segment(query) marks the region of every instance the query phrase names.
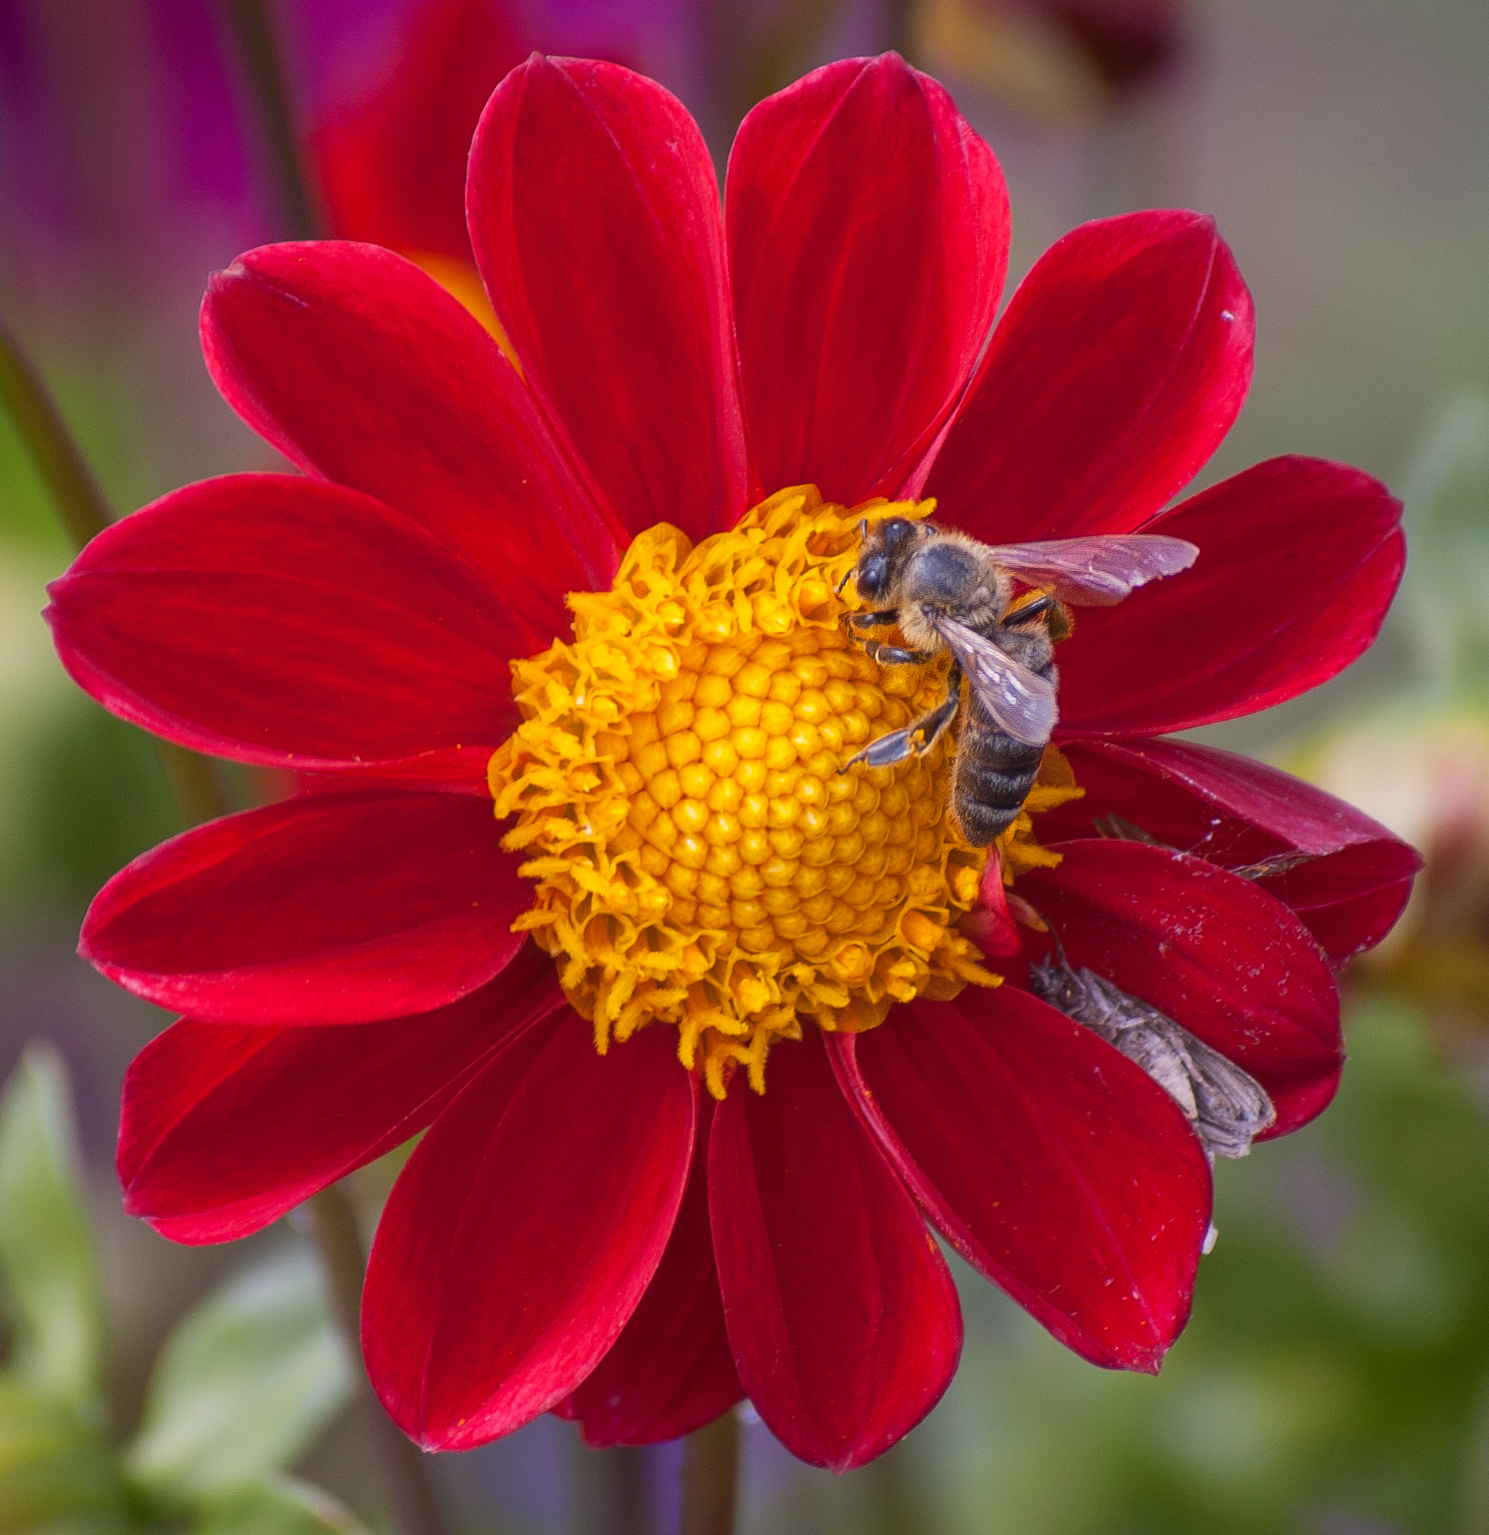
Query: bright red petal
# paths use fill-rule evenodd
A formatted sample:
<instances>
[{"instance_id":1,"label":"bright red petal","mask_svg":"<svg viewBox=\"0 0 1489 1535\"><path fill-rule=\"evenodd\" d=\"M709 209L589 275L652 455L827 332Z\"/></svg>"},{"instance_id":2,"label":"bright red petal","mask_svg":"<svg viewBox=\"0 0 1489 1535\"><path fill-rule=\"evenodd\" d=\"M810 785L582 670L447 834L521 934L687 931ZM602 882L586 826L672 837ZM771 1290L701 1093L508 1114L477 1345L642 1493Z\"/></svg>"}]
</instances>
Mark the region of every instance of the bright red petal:
<instances>
[{"instance_id":1,"label":"bright red petal","mask_svg":"<svg viewBox=\"0 0 1489 1535\"><path fill-rule=\"evenodd\" d=\"M650 1028L599 1057L588 1024L564 1008L494 1059L437 1119L394 1186L374 1243L364 1295L363 1342L369 1373L388 1411L409 1436L429 1449L464 1449L509 1432L562 1400L591 1372L620 1333L659 1264L686 1186L696 1121L696 1083L676 1061L674 1031Z\"/></svg>"},{"instance_id":2,"label":"bright red petal","mask_svg":"<svg viewBox=\"0 0 1489 1535\"><path fill-rule=\"evenodd\" d=\"M210 823L168 841L124 868L96 896L83 926L80 952L106 975L137 995L205 1021L262 1024L335 1024L367 1022L437 1008L481 986L504 968L523 944L510 925L532 902L532 886L517 876L518 857L503 852L489 801L450 795L370 791L301 797Z\"/></svg>"},{"instance_id":3,"label":"bright red petal","mask_svg":"<svg viewBox=\"0 0 1489 1535\"><path fill-rule=\"evenodd\" d=\"M1059 651L1061 731L1073 735L1148 735L1190 728L1278 704L1333 677L1372 644L1399 581L1405 558L1399 504L1379 482L1353 468L1311 459L1283 458L1266 461L1194 497L1147 525L1144 531L1189 539L1201 549L1193 569L1143 588L1117 607L1079 611L1075 635Z\"/></svg>"},{"instance_id":4,"label":"bright red petal","mask_svg":"<svg viewBox=\"0 0 1489 1535\"><path fill-rule=\"evenodd\" d=\"M1193 478L1227 432L1247 394L1252 368L1253 315L1249 294L1212 220L1194 213L1154 210L1086 224L1062 238L1037 263L1010 302L926 484L943 518L989 543L1135 530Z\"/></svg>"},{"instance_id":5,"label":"bright red petal","mask_svg":"<svg viewBox=\"0 0 1489 1535\"><path fill-rule=\"evenodd\" d=\"M331 768L434 753L444 777L481 786L486 759L513 725L508 665L520 633L470 569L410 519L363 495L292 476L238 475L187 486L100 533L51 589L50 621L63 663L85 692L126 719L195 749L274 766Z\"/></svg>"},{"instance_id":6,"label":"bright red petal","mask_svg":"<svg viewBox=\"0 0 1489 1535\"><path fill-rule=\"evenodd\" d=\"M489 102L472 147L467 197L471 241L494 306L534 391L563 428L622 524L633 534L664 520L695 537L732 525L745 508L745 459L716 176L701 135L683 105L654 82L611 63L534 58L507 77Z\"/></svg>"},{"instance_id":7,"label":"bright red petal","mask_svg":"<svg viewBox=\"0 0 1489 1535\"><path fill-rule=\"evenodd\" d=\"M1090 840L1057 844L1062 864L1021 875L1018 890L1055 929L1074 968L1087 966L1125 991L1154 1005L1254 1076L1270 1093L1279 1116L1268 1136L1293 1131L1323 1110L1335 1092L1343 1060L1338 998L1331 972L1310 934L1289 907L1242 877L1188 855L1125 840ZM1030 949L1043 954L1048 940L1030 934Z\"/></svg>"},{"instance_id":8,"label":"bright red petal","mask_svg":"<svg viewBox=\"0 0 1489 1535\"><path fill-rule=\"evenodd\" d=\"M531 945L498 980L436 1013L333 1028L242 1026L182 1020L160 1034L137 1056L125 1078L117 1160L126 1209L172 1240L194 1244L235 1239L261 1228L337 1178L424 1130L480 1061L532 1022L563 1004L552 959Z\"/></svg>"},{"instance_id":9,"label":"bright red petal","mask_svg":"<svg viewBox=\"0 0 1489 1535\"><path fill-rule=\"evenodd\" d=\"M1174 740L1072 741L1062 746L1085 796L1039 818L1042 841L1090 837L1095 821L1115 813L1161 843L1240 872L1294 909L1336 964L1382 940L1405 905L1422 858L1415 850L1350 805L1290 775L1235 754ZM1306 860L1268 875L1267 865L1285 863L1296 854Z\"/></svg>"},{"instance_id":10,"label":"bright red petal","mask_svg":"<svg viewBox=\"0 0 1489 1535\"><path fill-rule=\"evenodd\" d=\"M808 481L844 505L902 490L946 419L981 351L1001 293L1008 247L1008 198L998 163L940 85L891 55L831 63L759 105L744 119L730 157L726 197L730 259L754 480L765 493Z\"/></svg>"},{"instance_id":11,"label":"bright red petal","mask_svg":"<svg viewBox=\"0 0 1489 1535\"><path fill-rule=\"evenodd\" d=\"M596 1368L558 1410L562 1416L580 1420L586 1442L594 1447L658 1442L678 1438L712 1421L744 1396L729 1346L709 1225L707 1195L707 1149L713 1099L704 1096L688 1186L662 1261L628 1324Z\"/></svg>"},{"instance_id":12,"label":"bright red petal","mask_svg":"<svg viewBox=\"0 0 1489 1535\"><path fill-rule=\"evenodd\" d=\"M250 252L212 280L202 311L203 346L210 372L226 399L248 423L306 472L371 494L421 523L465 560L524 622L528 653L570 629L562 598L566 590L607 589L627 537L580 486L515 370L475 319L430 278L403 258L373 246L320 242L269 246Z\"/></svg>"},{"instance_id":13,"label":"bright red petal","mask_svg":"<svg viewBox=\"0 0 1489 1535\"><path fill-rule=\"evenodd\" d=\"M521 62L527 51L510 26L509 7L494 0L423 0L414 8L407 34L392 52L398 66L374 93L351 109L325 122L310 140L319 180L336 234L406 252L438 254L469 261L470 253L464 218L464 184L471 139L488 97L507 72Z\"/></svg>"},{"instance_id":14,"label":"bright red petal","mask_svg":"<svg viewBox=\"0 0 1489 1535\"><path fill-rule=\"evenodd\" d=\"M809 1028L801 1044L782 1044L771 1054L766 1094L755 1095L740 1082L715 1114L709 1153L710 1215L730 1341L745 1389L770 1430L799 1458L840 1471L862 1464L895 1443L928 1413L948 1385L959 1355L963 1330L951 1276L912 1200L859 1123L837 1085L818 1031Z\"/></svg>"},{"instance_id":15,"label":"bright red petal","mask_svg":"<svg viewBox=\"0 0 1489 1535\"><path fill-rule=\"evenodd\" d=\"M965 993L952 1004L920 1002L896 1009L888 1025L859 1036L835 1035L829 1044L839 1076L886 1152L951 1244L1070 1348L1098 1365L1153 1372L1188 1319L1194 1276L1211 1211L1210 1175L1202 1148L1169 1096L1140 1069L1104 1042L1030 994L1007 985L992 995Z\"/></svg>"}]
</instances>

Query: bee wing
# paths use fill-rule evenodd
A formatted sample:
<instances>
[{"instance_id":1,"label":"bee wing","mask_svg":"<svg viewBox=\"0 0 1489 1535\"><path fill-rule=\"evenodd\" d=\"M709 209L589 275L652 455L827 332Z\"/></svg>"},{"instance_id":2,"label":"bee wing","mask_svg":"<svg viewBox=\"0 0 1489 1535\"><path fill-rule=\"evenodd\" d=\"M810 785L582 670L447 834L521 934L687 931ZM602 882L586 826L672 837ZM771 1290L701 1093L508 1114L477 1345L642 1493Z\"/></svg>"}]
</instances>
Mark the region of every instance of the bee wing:
<instances>
[{"instance_id":1,"label":"bee wing","mask_svg":"<svg viewBox=\"0 0 1489 1535\"><path fill-rule=\"evenodd\" d=\"M990 556L1000 566L1037 585L1052 584L1057 598L1075 605L1102 606L1115 605L1144 582L1179 573L1192 565L1200 550L1187 540L1161 535L1104 535L991 547Z\"/></svg>"},{"instance_id":2,"label":"bee wing","mask_svg":"<svg viewBox=\"0 0 1489 1535\"><path fill-rule=\"evenodd\" d=\"M1027 745L1042 745L1049 740L1057 719L1056 691L1052 682L1018 664L991 641L962 624L941 614L930 620L948 646L978 698L1005 732Z\"/></svg>"}]
</instances>

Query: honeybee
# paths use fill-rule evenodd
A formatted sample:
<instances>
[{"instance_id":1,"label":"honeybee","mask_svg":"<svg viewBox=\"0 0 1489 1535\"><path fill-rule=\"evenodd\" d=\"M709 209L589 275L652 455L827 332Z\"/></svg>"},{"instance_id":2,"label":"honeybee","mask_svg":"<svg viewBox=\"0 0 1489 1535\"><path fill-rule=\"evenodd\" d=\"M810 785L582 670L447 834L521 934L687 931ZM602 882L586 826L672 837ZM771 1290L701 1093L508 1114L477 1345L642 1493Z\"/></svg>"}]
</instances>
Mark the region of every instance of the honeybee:
<instances>
[{"instance_id":1,"label":"honeybee","mask_svg":"<svg viewBox=\"0 0 1489 1535\"><path fill-rule=\"evenodd\" d=\"M1111 606L1140 584L1188 569L1200 551L1186 540L1160 535L1107 535L991 547L926 521L890 518L871 526L866 518L860 526L861 550L851 576L869 610L846 615L855 632L898 624L907 644L899 646L863 638L865 653L883 665L924 664L944 648L953 655L946 700L907 727L875 740L845 765L885 766L928 752L951 726L962 706L962 679L968 682L966 714L958 742L952 780L951 813L961 835L974 847L987 846L1013 821L1024 804L1058 717L1053 644L1071 631L1064 605ZM1014 603L1015 580L1038 594Z\"/></svg>"}]
</instances>

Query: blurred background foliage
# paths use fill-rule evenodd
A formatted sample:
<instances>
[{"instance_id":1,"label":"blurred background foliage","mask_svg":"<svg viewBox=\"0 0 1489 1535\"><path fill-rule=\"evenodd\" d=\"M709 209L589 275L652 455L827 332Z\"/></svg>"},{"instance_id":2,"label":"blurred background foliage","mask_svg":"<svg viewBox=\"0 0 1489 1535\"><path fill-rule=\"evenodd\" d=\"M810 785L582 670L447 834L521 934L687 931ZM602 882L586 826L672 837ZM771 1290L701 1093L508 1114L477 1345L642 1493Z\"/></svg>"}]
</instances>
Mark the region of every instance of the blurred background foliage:
<instances>
[{"instance_id":1,"label":"blurred background foliage","mask_svg":"<svg viewBox=\"0 0 1489 1535\"><path fill-rule=\"evenodd\" d=\"M166 1529L209 1535L366 1535L360 1522L325 1492L283 1474L347 1402L353 1377L339 1339L328 1321L313 1260L297 1245L240 1273L190 1310L166 1337L149 1377L139 1423L127 1444L114 1434L104 1387L108 1358L108 1327L97 1247L81 1189L66 1067L53 1049L36 1043L27 1048L0 1098L0 1282L10 1334L7 1368L0 1372L0 1529L45 1529L103 1535Z\"/></svg>"},{"instance_id":2,"label":"blurred background foliage","mask_svg":"<svg viewBox=\"0 0 1489 1535\"><path fill-rule=\"evenodd\" d=\"M1218 1171L1218 1247L1202 1265L1193 1321L1157 1380L1106 1375L1071 1357L977 1278L963 1286L968 1330L962 1373L931 1419L882 1461L839 1480L797 1465L755 1424L747 1432L743 1528L750 1531L1267 1535L1489 1535L1489 482L1489 7L1476 0L280 0L268 7L284 57L294 129L306 150L386 96L421 18L440 10L485 38L465 50L475 98L528 49L608 56L655 74L695 110L720 161L743 110L814 63L894 45L944 79L1005 164L1014 208L1013 282L1057 235L1084 219L1149 204L1197 207L1216 215L1258 300L1257 373L1248 408L1201 483L1281 452L1339 457L1383 477L1404 497L1412 554L1403 594L1376 649L1341 679L1276 711L1205 731L1205 739L1291 766L1360 804L1424 850L1429 866L1398 933L1345 979L1350 1064L1338 1102L1315 1126ZM180 824L152 747L69 687L38 618L45 586L72 554L18 442L0 422L0 1072L12 1073L0 1115L0 1277L9 1329L0 1381L0 1530L139 1528L274 1534L387 1523L369 1443L339 1407L348 1386L299 1237L282 1227L227 1249L175 1249L120 1213L111 1160L121 1072L164 1017L109 988L71 956L80 914L102 880ZM0 0L0 314L37 362L115 506L126 511L191 478L277 463L215 396L198 355L194 319L206 275L249 246L292 232L226 0ZM512 1439L434 1467L455 1530L608 1530L602 1475L565 1425L546 1418ZM660 1446L641 1463L658 1530L675 1527L677 1449ZM370 1226L392 1171L374 1166L352 1188ZM63 1058L75 1082L79 1147L73 1145Z\"/></svg>"}]
</instances>

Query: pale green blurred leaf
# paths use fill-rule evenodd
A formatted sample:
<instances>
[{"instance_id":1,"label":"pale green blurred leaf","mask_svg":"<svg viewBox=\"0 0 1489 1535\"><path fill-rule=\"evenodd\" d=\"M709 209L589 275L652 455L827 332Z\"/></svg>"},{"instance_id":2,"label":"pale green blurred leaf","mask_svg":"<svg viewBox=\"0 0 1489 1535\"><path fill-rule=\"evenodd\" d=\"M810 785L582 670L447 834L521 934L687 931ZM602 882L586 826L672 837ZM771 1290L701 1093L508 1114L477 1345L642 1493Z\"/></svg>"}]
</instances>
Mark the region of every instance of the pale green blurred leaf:
<instances>
[{"instance_id":1,"label":"pale green blurred leaf","mask_svg":"<svg viewBox=\"0 0 1489 1535\"><path fill-rule=\"evenodd\" d=\"M113 1452L98 1432L81 1422L67 1405L12 1375L0 1375L0 1531L74 1531L81 1535L111 1535L131 1523L127 1495Z\"/></svg>"},{"instance_id":2,"label":"pale green blurred leaf","mask_svg":"<svg viewBox=\"0 0 1489 1535\"><path fill-rule=\"evenodd\" d=\"M1489 392L1469 388L1450 398L1437 414L1414 453L1403 482L1404 520L1410 557L1402 592L1402 613L1414 628L1419 656L1429 676L1443 686L1489 690L1489 552Z\"/></svg>"},{"instance_id":3,"label":"pale green blurred leaf","mask_svg":"<svg viewBox=\"0 0 1489 1535\"><path fill-rule=\"evenodd\" d=\"M78 1186L78 1157L66 1070L60 1058L45 1045L30 1045L0 1099L0 1278L17 1327L13 1366L28 1382L83 1411L93 1406L99 1397L105 1316L96 1248Z\"/></svg>"},{"instance_id":4,"label":"pale green blurred leaf","mask_svg":"<svg viewBox=\"0 0 1489 1535\"><path fill-rule=\"evenodd\" d=\"M348 1399L353 1378L342 1346L327 1317L315 1268L309 1254L298 1251L254 1269L212 1295L182 1322L165 1344L149 1387L141 1432L125 1457L132 1472L144 1485L178 1499L238 1487L287 1465L309 1444Z\"/></svg>"},{"instance_id":5,"label":"pale green blurred leaf","mask_svg":"<svg viewBox=\"0 0 1489 1535\"><path fill-rule=\"evenodd\" d=\"M188 1526L193 1535L366 1535L365 1528L351 1512L319 1488L291 1478L275 1477L244 1485L203 1500L195 1510Z\"/></svg>"}]
</instances>

